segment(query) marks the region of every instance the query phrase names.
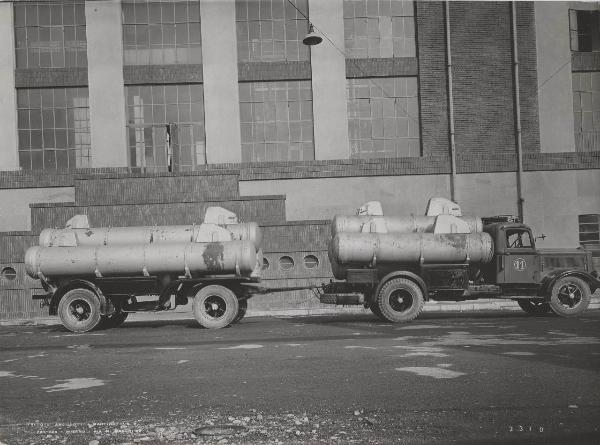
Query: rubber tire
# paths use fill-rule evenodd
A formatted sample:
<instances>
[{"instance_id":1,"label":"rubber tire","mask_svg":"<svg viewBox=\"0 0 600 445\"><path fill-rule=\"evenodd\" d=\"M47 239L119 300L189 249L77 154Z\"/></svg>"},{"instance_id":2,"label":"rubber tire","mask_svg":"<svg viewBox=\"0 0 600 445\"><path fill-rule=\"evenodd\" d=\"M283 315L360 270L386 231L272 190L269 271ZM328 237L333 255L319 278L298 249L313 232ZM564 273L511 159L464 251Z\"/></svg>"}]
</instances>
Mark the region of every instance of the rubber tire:
<instances>
[{"instance_id":1,"label":"rubber tire","mask_svg":"<svg viewBox=\"0 0 600 445\"><path fill-rule=\"evenodd\" d=\"M377 308L381 315L386 321L395 322L406 322L415 319L420 313L424 304L424 300L423 293L418 284L411 280L403 278L396 278L390 280L383 285L378 294L376 302ZM411 299L409 307L401 311L393 308L390 302L390 298L395 291L405 291Z\"/></svg>"},{"instance_id":2,"label":"rubber tire","mask_svg":"<svg viewBox=\"0 0 600 445\"><path fill-rule=\"evenodd\" d=\"M549 302L551 310L556 314L563 317L574 317L582 313L589 306L591 299L591 293L589 285L583 280L577 277L568 276L557 280L554 285L551 292L550 302ZM579 302L572 308L568 308L559 300L559 292L563 286L564 286L569 284L577 287L581 297Z\"/></svg>"},{"instance_id":3,"label":"rubber tire","mask_svg":"<svg viewBox=\"0 0 600 445\"><path fill-rule=\"evenodd\" d=\"M370 307L371 312L378 318L384 321L387 321L383 316L379 310L378 305L377 307L377 302L374 302Z\"/></svg>"},{"instance_id":4,"label":"rubber tire","mask_svg":"<svg viewBox=\"0 0 600 445\"><path fill-rule=\"evenodd\" d=\"M547 314L551 312L550 304L545 301L534 299L518 299L517 302L521 309L527 313L531 315L538 316L542 316Z\"/></svg>"},{"instance_id":5,"label":"rubber tire","mask_svg":"<svg viewBox=\"0 0 600 445\"><path fill-rule=\"evenodd\" d=\"M238 299L232 290L220 285L209 285L200 289L195 295L193 303L193 313L196 320L201 326L210 329L218 329L223 328L231 324L237 316L239 311L239 306ZM207 299L212 297L220 300L219 304L225 304L224 313L217 318L207 313L205 304Z\"/></svg>"},{"instance_id":6,"label":"rubber tire","mask_svg":"<svg viewBox=\"0 0 600 445\"><path fill-rule=\"evenodd\" d=\"M101 323L103 318L100 312L100 301L96 294L90 290L83 288L77 288L67 292L61 299L58 306L58 314L64 327L72 332L81 333L90 331L98 327ZM78 320L73 315L70 308L71 304L78 300L86 304L89 310L89 314L87 318L83 320Z\"/></svg>"},{"instance_id":7,"label":"rubber tire","mask_svg":"<svg viewBox=\"0 0 600 445\"><path fill-rule=\"evenodd\" d=\"M247 311L248 303L247 304L247 299L242 299L244 300L238 300L239 307L238 312L232 323L237 323L242 320L245 316Z\"/></svg>"}]
</instances>

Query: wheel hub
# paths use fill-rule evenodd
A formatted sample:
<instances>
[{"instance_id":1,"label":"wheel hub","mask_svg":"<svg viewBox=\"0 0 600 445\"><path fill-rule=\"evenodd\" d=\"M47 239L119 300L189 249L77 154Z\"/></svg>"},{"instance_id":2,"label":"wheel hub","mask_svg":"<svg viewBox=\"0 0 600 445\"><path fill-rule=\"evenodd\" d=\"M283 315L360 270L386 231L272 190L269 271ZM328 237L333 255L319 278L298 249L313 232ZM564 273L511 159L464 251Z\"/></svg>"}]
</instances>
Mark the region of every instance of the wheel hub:
<instances>
[{"instance_id":1,"label":"wheel hub","mask_svg":"<svg viewBox=\"0 0 600 445\"><path fill-rule=\"evenodd\" d=\"M88 319L91 313L91 309L87 302L83 301L75 301L71 303L70 308L71 315L78 321L83 321Z\"/></svg>"},{"instance_id":2,"label":"wheel hub","mask_svg":"<svg viewBox=\"0 0 600 445\"><path fill-rule=\"evenodd\" d=\"M393 310L397 312L403 312L410 308L412 304L412 297L409 292L405 291L401 289L397 289L390 296L390 305Z\"/></svg>"},{"instance_id":3,"label":"wheel hub","mask_svg":"<svg viewBox=\"0 0 600 445\"><path fill-rule=\"evenodd\" d=\"M558 298L561 304L568 308L572 308L579 304L582 298L582 292L580 288L575 285L571 284L566 284L559 289Z\"/></svg>"},{"instance_id":4,"label":"wheel hub","mask_svg":"<svg viewBox=\"0 0 600 445\"><path fill-rule=\"evenodd\" d=\"M218 318L222 317L225 313L227 308L227 303L219 296L215 295L211 295L206 298L204 305L206 314L213 318Z\"/></svg>"}]
</instances>

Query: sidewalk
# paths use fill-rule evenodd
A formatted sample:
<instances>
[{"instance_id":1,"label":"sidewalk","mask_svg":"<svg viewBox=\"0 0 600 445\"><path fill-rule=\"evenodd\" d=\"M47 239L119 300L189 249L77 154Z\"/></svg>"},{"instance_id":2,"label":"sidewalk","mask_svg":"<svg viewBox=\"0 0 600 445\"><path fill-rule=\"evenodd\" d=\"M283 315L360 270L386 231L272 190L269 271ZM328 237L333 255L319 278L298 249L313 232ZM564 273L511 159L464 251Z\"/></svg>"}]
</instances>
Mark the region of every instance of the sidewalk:
<instances>
[{"instance_id":1,"label":"sidewalk","mask_svg":"<svg viewBox=\"0 0 600 445\"><path fill-rule=\"evenodd\" d=\"M517 303L511 300L489 299L482 299L473 301L455 302L442 302L428 301L424 307L424 312L458 312L462 313L482 311L496 311L500 312L515 311L522 311ZM248 310L246 317L272 316L277 317L292 317L345 314L371 314L371 311L358 306L354 307L340 307L332 306L327 308L275 310ZM180 306L173 311L155 312L146 312L130 314L128 321L182 320L193 319L192 306L190 305ZM60 324L59 317L43 317L26 319L6 320L0 320L0 326L41 325L51 325ZM588 311L600 309L600 290L593 295Z\"/></svg>"}]
</instances>

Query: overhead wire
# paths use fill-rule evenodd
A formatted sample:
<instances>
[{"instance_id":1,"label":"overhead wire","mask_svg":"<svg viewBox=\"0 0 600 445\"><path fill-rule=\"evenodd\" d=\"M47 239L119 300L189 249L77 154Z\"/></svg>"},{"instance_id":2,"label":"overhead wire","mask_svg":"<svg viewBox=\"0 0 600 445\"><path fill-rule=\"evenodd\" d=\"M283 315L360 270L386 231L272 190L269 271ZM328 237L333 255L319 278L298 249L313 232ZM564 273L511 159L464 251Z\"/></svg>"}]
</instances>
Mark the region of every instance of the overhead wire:
<instances>
[{"instance_id":1,"label":"overhead wire","mask_svg":"<svg viewBox=\"0 0 600 445\"><path fill-rule=\"evenodd\" d=\"M296 7L292 0L286 0L290 5L318 31L339 53L343 55L345 59L349 59L347 53L336 45L328 35L313 22L309 18L306 14ZM571 56L563 63L549 76L542 82L537 85L536 94L551 80L571 62ZM420 123L419 118L412 115L400 103L400 106L409 118L419 126L421 131L431 137L437 143L441 142L437 137L425 129ZM390 99L395 99L396 97L389 94L384 87L380 85L361 68L359 64L355 66L365 77L368 80L376 86L381 89L382 93ZM533 100L538 98L538 95L528 97L525 101L521 100L521 107L524 105L530 105ZM485 132L494 122L490 122L481 132Z\"/></svg>"},{"instance_id":2,"label":"overhead wire","mask_svg":"<svg viewBox=\"0 0 600 445\"><path fill-rule=\"evenodd\" d=\"M316 30L346 59L350 59L347 54L343 49L339 48L327 34L310 20L308 16L299 9L296 6L291 0L285 0L308 21L308 23L313 25L314 29ZM399 101L395 101L410 120L412 120L419 128L423 132L434 139L436 143L440 142L436 136L428 131L420 125L420 120L418 116L415 116L409 113L407 108L405 108ZM396 99L397 97L392 94L389 94L385 87L376 82L367 72L363 70L359 63L355 65L355 66L365 78L382 91L383 95L390 99Z\"/></svg>"}]
</instances>

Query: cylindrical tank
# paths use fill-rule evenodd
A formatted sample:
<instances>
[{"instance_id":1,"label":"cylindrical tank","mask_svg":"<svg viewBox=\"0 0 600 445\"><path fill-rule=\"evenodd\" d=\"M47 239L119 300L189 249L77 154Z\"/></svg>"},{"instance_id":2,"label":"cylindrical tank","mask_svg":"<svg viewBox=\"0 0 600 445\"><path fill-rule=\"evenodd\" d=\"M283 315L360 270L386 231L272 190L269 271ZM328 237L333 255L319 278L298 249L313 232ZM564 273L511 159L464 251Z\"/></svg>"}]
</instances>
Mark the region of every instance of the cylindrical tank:
<instances>
[{"instance_id":1,"label":"cylindrical tank","mask_svg":"<svg viewBox=\"0 0 600 445\"><path fill-rule=\"evenodd\" d=\"M47 277L64 276L131 276L167 274L171 273L183 276L189 273L193 277L218 274L232 274L239 270L240 275L248 276L262 264L262 255L250 241L227 241L229 242L201 243L178 242L153 244L136 244L109 246L49 247L34 246L28 249L25 256L26 271L31 277L38 278L40 272Z\"/></svg>"},{"instance_id":2,"label":"cylindrical tank","mask_svg":"<svg viewBox=\"0 0 600 445\"><path fill-rule=\"evenodd\" d=\"M331 227L332 237L341 232L354 233L362 232L362 228L364 224L370 222L380 226L383 221L387 227L388 233L419 233L432 232L436 221L436 216L416 216L412 215L408 216L360 216L356 215L350 216L340 215L336 215L333 219ZM483 224L481 218L476 216L463 216L457 218L462 220L469 226L471 233L478 233L483 231Z\"/></svg>"},{"instance_id":3,"label":"cylindrical tank","mask_svg":"<svg viewBox=\"0 0 600 445\"><path fill-rule=\"evenodd\" d=\"M253 243L257 249L260 249L262 245L262 232L259 226L256 222L246 222L248 223L230 224L225 225L225 228L231 232L235 240L249 241Z\"/></svg>"},{"instance_id":4,"label":"cylindrical tank","mask_svg":"<svg viewBox=\"0 0 600 445\"><path fill-rule=\"evenodd\" d=\"M74 236L77 246L97 246L104 245L109 246L158 243L165 242L194 242L202 225L174 225L172 226L146 226L124 227L106 227L78 229L69 228L61 229L43 229L39 237L39 245L43 247L60 246L62 239ZM249 241L259 250L262 242L262 234L257 222L233 224L224 226L232 233L234 240Z\"/></svg>"},{"instance_id":5,"label":"cylindrical tank","mask_svg":"<svg viewBox=\"0 0 600 445\"><path fill-rule=\"evenodd\" d=\"M365 265L372 263L374 259L377 264L394 263L418 263L422 260L426 263L462 263L468 261L472 263L489 263L493 256L493 242L490 234L483 233L455 234L408 233L397 234L391 233L384 234L370 233L339 233L333 237L329 251L330 261L340 265L352 263Z\"/></svg>"}]
</instances>

